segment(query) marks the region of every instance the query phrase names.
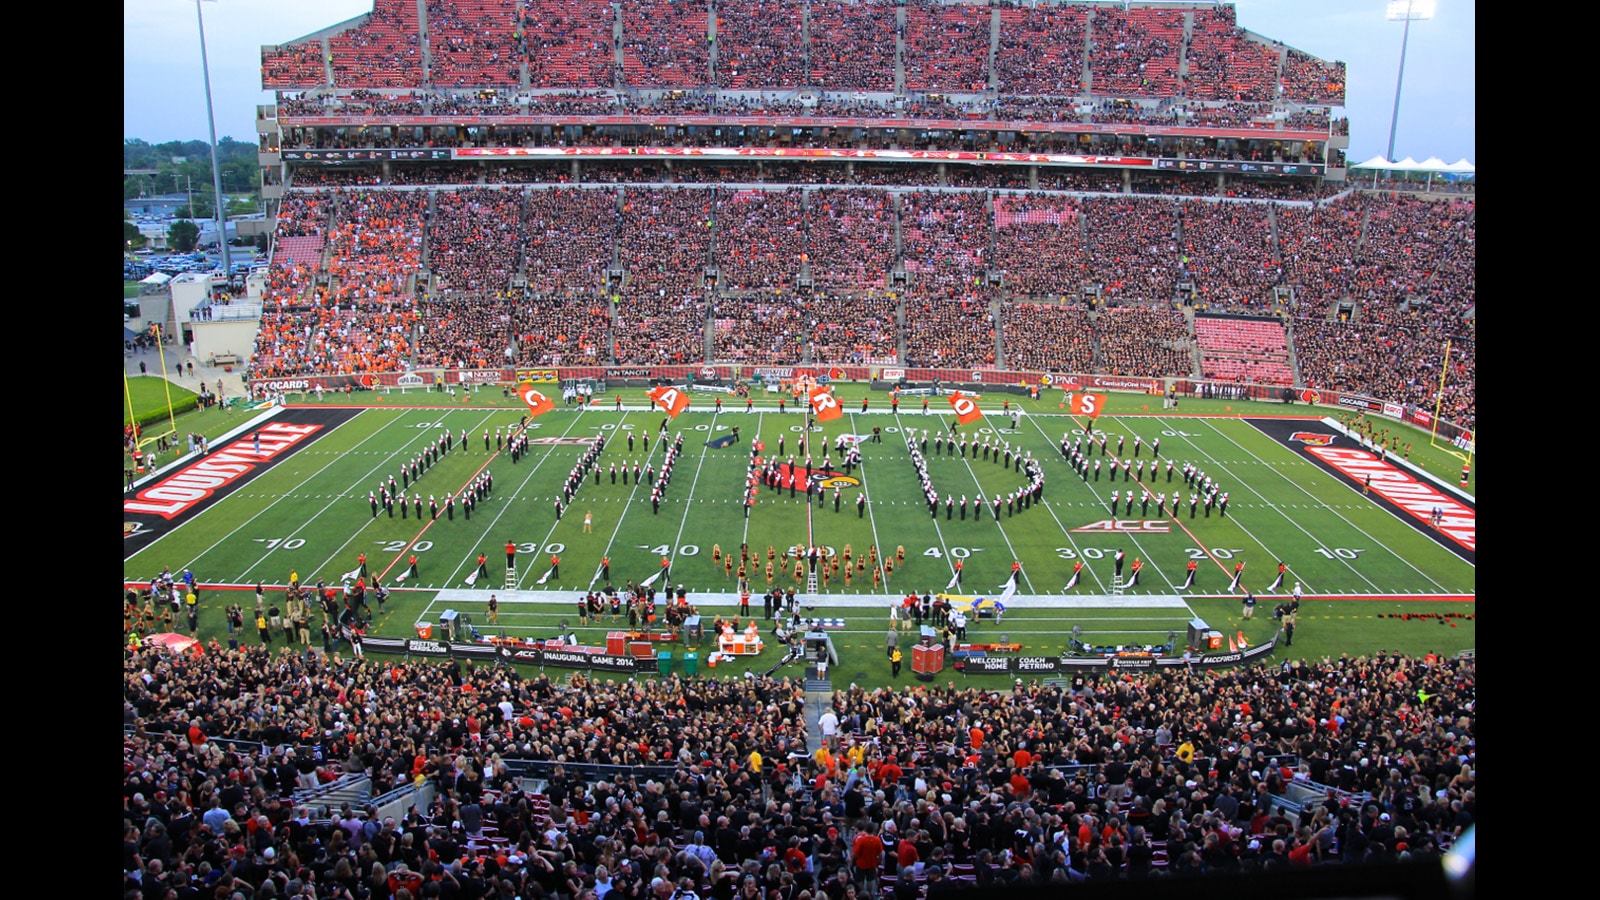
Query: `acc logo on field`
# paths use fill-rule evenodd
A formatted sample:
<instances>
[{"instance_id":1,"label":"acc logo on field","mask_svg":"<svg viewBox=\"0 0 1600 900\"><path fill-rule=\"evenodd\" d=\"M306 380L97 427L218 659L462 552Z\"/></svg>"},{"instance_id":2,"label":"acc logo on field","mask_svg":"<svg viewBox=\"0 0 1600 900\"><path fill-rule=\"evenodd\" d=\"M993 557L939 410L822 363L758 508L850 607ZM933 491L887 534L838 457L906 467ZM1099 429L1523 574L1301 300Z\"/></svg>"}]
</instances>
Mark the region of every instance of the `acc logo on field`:
<instances>
[{"instance_id":1,"label":"acc logo on field","mask_svg":"<svg viewBox=\"0 0 1600 900\"><path fill-rule=\"evenodd\" d=\"M1298 442L1313 446L1328 446L1332 444L1334 438L1333 434L1310 432L1294 432L1289 437L1290 442Z\"/></svg>"},{"instance_id":2,"label":"acc logo on field","mask_svg":"<svg viewBox=\"0 0 1600 900\"><path fill-rule=\"evenodd\" d=\"M1072 529L1073 533L1170 533L1170 524L1164 520L1112 520L1103 520Z\"/></svg>"},{"instance_id":3,"label":"acc logo on field","mask_svg":"<svg viewBox=\"0 0 1600 900\"><path fill-rule=\"evenodd\" d=\"M146 528L145 524L138 522L124 521L124 537L127 538L144 532Z\"/></svg>"}]
</instances>

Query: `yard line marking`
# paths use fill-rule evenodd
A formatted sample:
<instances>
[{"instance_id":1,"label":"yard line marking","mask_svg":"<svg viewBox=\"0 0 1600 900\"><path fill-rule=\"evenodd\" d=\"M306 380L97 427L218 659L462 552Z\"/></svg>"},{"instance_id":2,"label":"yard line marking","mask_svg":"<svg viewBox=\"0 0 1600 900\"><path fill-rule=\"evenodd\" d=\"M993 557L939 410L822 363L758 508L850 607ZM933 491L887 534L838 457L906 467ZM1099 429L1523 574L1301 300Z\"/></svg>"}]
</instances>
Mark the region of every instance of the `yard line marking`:
<instances>
[{"instance_id":1,"label":"yard line marking","mask_svg":"<svg viewBox=\"0 0 1600 900\"><path fill-rule=\"evenodd\" d=\"M984 488L970 460L964 453L961 458L977 488L977 501L980 507L988 506L984 493ZM1020 560L1004 528L996 517L994 522L1007 546L1009 554L1015 560ZM1035 592L1026 567L1022 571L1023 578L1030 594ZM993 508L989 507L992 513Z\"/></svg>"},{"instance_id":2,"label":"yard line marking","mask_svg":"<svg viewBox=\"0 0 1600 900\"><path fill-rule=\"evenodd\" d=\"M1340 520L1416 572L1441 592L1447 592L1446 588L1434 580L1403 555L1398 553L1338 512L1329 507ZM1210 428L1225 440L1242 450L1253 458L1255 462L1264 464L1260 458L1209 422L1201 423ZM1298 483L1272 466L1265 467L1294 488L1314 500L1315 496ZM1381 592L1380 588L1356 569L1351 560L1345 560L1341 557L1341 562L1364 582L1372 587L1373 592ZM1283 516L1301 532L1321 546L1323 542L1314 536L1291 517ZM1261 496L1252 488L1248 488L1254 495ZM1350 491L1355 489L1353 485L1349 485Z\"/></svg>"},{"instance_id":3,"label":"yard line marking","mask_svg":"<svg viewBox=\"0 0 1600 900\"><path fill-rule=\"evenodd\" d=\"M687 493L687 497L693 497L709 448L708 442L702 442L700 454L697 462L696 469ZM685 502L684 507L684 516L680 523L679 529L673 543L669 548L669 554L675 558L680 545L681 538L687 523L689 507ZM713 413L712 428L713 433L716 414ZM671 585L663 584L661 589L665 591Z\"/></svg>"},{"instance_id":4,"label":"yard line marking","mask_svg":"<svg viewBox=\"0 0 1600 900\"><path fill-rule=\"evenodd\" d=\"M862 454L861 461L857 467L861 472L860 480L862 493L867 497L866 509L873 536L873 547L881 543L875 520L874 502L867 488L868 481L864 473L866 455ZM887 586L889 581L887 572L883 572L884 563L888 560L889 551L885 548L879 550L877 563L873 566L883 578L882 584ZM851 433L859 434L855 424L855 413L850 413ZM903 428L901 437L905 435ZM896 415L897 425L899 420Z\"/></svg>"},{"instance_id":5,"label":"yard line marking","mask_svg":"<svg viewBox=\"0 0 1600 900\"><path fill-rule=\"evenodd\" d=\"M1084 559L1079 549L1078 542L1073 538L1071 530L1063 524L1053 509L1055 501L1047 501L1040 504L1048 511L1079 559ZM1027 415L1026 418L1057 453L1059 453L1059 444L1046 434L1034 415ZM1086 560L1084 567L1090 570L1092 578L1101 592L1105 593L1105 585L1094 566L1088 565ZM1056 460L1066 465L1066 459L1056 455ZM1071 469L1069 464L1068 471L1074 479L1078 474ZM1063 504L1067 505L1087 505L1085 504Z\"/></svg>"},{"instance_id":6,"label":"yard line marking","mask_svg":"<svg viewBox=\"0 0 1600 900\"><path fill-rule=\"evenodd\" d=\"M744 520L741 544L748 546L748 533L750 525L750 516L745 513ZM752 441L760 440L761 426L764 416L764 412L756 414L758 417ZM750 472L749 463L747 460L746 478L748 478ZM763 450L762 460L765 462L767 458ZM741 505L745 502L743 495L741 497ZM753 502L750 507L746 508L753 510ZM747 484L745 490L750 489Z\"/></svg>"},{"instance_id":7,"label":"yard line marking","mask_svg":"<svg viewBox=\"0 0 1600 900\"><path fill-rule=\"evenodd\" d=\"M361 480L364 481L380 469L399 460L409 461L414 455L416 440L405 442L405 446L385 454L378 451L384 458L372 466ZM346 494L341 497L329 502L315 513L303 519L298 527L291 533L290 538L300 535L314 521L337 503L339 499L345 499L359 496L355 494ZM251 578L249 573L266 562L273 552L269 550L263 556L249 566L241 576L239 580L245 582L263 580L259 578ZM320 572L332 565L336 570L340 567L332 564L339 551L337 549L318 565L313 567L309 571L313 573ZM363 444L375 437L382 432L402 421L403 416L396 416L394 420L375 431L372 436L362 441ZM437 432L429 430L426 434L419 436L423 442L420 446L428 446L430 441L437 439ZM355 532L358 534L375 520L372 516ZM339 549L341 550L348 546L356 535L352 535ZM286 495L262 510L270 509L283 499L289 499ZM423 412L430 417L439 414L435 409ZM327 465L334 465L339 457L335 456ZM310 480L309 477L301 482L302 486ZM350 421L360 420L360 414ZM372 410L366 410L361 414L364 415ZM303 579L302 584L307 583L308 579ZM354 487L358 489L360 481ZM427 435L434 435L430 439ZM253 516L251 521L257 518Z\"/></svg>"},{"instance_id":8,"label":"yard line marking","mask_svg":"<svg viewBox=\"0 0 1600 900\"><path fill-rule=\"evenodd\" d=\"M188 563L184 568L194 568L205 554L216 548L226 541L237 536L242 529L262 516L276 504L290 498L286 495L277 495L271 504L257 511L257 513L226 534L219 538ZM178 532L200 518L196 517L186 522L181 526L158 537L139 553L142 554L157 546L168 537ZM306 476L297 487L302 486L325 470L334 461L330 460L327 464ZM328 437L336 433L341 429L360 419L358 414L328 432ZM244 496L244 499L271 496L250 494ZM376 437L376 432L361 441L363 443ZM245 583L246 579L241 575L237 582ZM266 418L259 421L268 421Z\"/></svg>"},{"instance_id":9,"label":"yard line marking","mask_svg":"<svg viewBox=\"0 0 1600 900\"><path fill-rule=\"evenodd\" d=\"M428 526L424 526L416 535L406 541L406 545L390 564L384 568L382 572L375 576L375 580L380 580L388 575L388 573L400 564L401 558L405 555L432 523L434 520L430 519ZM323 567L329 566L338 555L352 544L360 534L375 519L369 519L361 528L356 530L328 559L324 561ZM471 429L467 429L467 436L466 440L471 440L473 431L490 420L496 411L492 410L483 413L474 424ZM428 446L432 443L437 441L437 432L429 431L432 436L424 446ZM481 472L494 457L492 455L478 471ZM452 494L460 492L459 485L455 490L450 492ZM333 567L337 570L340 567L335 563ZM462 441L462 447L465 448L466 444ZM472 412L479 412L477 409ZM474 477L478 473L474 473ZM448 584L447 580L444 584ZM461 411L466 413L466 410Z\"/></svg>"}]
</instances>

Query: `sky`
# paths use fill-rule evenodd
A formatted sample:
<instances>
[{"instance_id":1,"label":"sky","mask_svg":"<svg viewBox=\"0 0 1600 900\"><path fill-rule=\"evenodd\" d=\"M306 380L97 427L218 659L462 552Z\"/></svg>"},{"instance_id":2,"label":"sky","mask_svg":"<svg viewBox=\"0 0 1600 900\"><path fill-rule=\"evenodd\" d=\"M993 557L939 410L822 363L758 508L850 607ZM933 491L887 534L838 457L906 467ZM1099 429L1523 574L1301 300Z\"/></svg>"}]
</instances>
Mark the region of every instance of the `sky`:
<instances>
[{"instance_id":1,"label":"sky","mask_svg":"<svg viewBox=\"0 0 1600 900\"><path fill-rule=\"evenodd\" d=\"M1349 157L1352 163L1387 154L1404 25L1385 20L1385 0L1344 0L1334 3L1309 3L1304 0L1237 0L1237 21L1242 27L1318 57L1347 62L1347 114L1351 121ZM206 140L208 134L204 84L195 0L124 0L124 136L157 143L175 140ZM1436 156L1448 163L1464 158L1475 163L1475 0L1438 0L1434 19L1411 23L1394 157L1421 160ZM254 108L271 101L271 94L260 90L260 46L290 41L371 11L374 0L219 0L202 3L217 135L254 143Z\"/></svg>"}]
</instances>

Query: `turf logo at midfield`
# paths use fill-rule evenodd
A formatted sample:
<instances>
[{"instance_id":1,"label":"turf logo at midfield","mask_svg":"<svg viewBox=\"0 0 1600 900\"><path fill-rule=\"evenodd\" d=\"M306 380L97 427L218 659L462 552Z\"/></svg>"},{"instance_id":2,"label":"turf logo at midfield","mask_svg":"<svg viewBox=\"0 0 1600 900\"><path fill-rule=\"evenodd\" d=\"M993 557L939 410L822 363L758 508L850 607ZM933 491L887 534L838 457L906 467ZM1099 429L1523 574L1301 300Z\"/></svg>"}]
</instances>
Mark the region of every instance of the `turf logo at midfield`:
<instances>
[{"instance_id":1,"label":"turf logo at midfield","mask_svg":"<svg viewBox=\"0 0 1600 900\"><path fill-rule=\"evenodd\" d=\"M822 488L860 487L861 483L859 479L831 469L817 468L809 468L803 465L792 465L788 463L783 463L778 466L779 483L787 485L791 478L816 484Z\"/></svg>"}]
</instances>

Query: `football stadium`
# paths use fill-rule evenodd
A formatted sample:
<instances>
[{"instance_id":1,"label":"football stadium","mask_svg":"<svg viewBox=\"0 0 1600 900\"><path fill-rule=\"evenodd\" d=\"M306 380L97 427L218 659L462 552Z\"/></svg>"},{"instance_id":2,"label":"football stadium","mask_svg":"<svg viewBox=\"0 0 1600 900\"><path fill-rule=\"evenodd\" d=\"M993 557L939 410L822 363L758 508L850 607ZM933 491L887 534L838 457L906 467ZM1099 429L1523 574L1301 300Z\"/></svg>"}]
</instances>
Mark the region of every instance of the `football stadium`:
<instances>
[{"instance_id":1,"label":"football stadium","mask_svg":"<svg viewBox=\"0 0 1600 900\"><path fill-rule=\"evenodd\" d=\"M249 265L150 277L124 321L124 888L126 897L833 899L917 900L959 893L1224 889L1257 897L1470 895L1475 794L1475 179L1469 164L1347 160L1346 68L1254 31L1231 4L932 0L375 0L369 13L302 36L263 35L257 130L265 253Z\"/></svg>"}]
</instances>

